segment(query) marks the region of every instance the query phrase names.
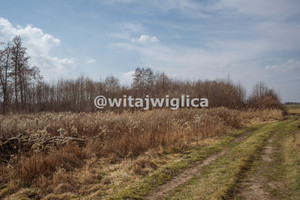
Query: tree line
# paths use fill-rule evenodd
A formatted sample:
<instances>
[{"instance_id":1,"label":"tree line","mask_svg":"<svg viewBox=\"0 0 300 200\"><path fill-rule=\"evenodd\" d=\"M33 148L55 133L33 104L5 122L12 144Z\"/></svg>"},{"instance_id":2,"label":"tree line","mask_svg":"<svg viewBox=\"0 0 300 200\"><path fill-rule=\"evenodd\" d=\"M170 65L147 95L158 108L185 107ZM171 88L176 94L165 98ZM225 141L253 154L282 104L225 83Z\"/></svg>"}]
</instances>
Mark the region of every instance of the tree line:
<instances>
[{"instance_id":1,"label":"tree line","mask_svg":"<svg viewBox=\"0 0 300 200\"><path fill-rule=\"evenodd\" d=\"M62 79L51 83L47 82L42 78L39 68L35 66L31 66L29 62L30 58L27 54L26 49L23 45L21 37L15 36L12 41L1 45L0 52L0 112L4 115L8 113L25 113L32 112L53 111L58 112L62 111L85 112L97 111L93 103L95 97L100 94L110 97L121 97L124 95L129 95L142 98L146 95L153 97L163 97L167 94L171 97L178 97L181 95L190 95L190 97L203 97L208 98L210 107L217 107L222 106L230 108L243 108L248 107L261 108L272 107L281 108L280 98L273 89L269 89L263 82L256 84L251 95L247 98L244 87L239 83L235 83L229 79L221 79L212 81L206 80L188 81L190 80L179 80L171 78L164 73L156 72L149 68L136 68L131 86L127 86L121 85L119 79L114 76L107 76L104 81L95 81L87 77L81 76L75 79Z\"/></svg>"},{"instance_id":2,"label":"tree line","mask_svg":"<svg viewBox=\"0 0 300 200\"><path fill-rule=\"evenodd\" d=\"M0 50L0 90L1 108L2 114L6 114L9 111L19 112L27 110L27 105L32 104L34 100L34 97L32 92L42 80L39 69L37 67L29 65L29 57L26 52L26 48L22 44L22 40L20 36L15 36L11 42L7 43L6 47Z\"/></svg>"}]
</instances>

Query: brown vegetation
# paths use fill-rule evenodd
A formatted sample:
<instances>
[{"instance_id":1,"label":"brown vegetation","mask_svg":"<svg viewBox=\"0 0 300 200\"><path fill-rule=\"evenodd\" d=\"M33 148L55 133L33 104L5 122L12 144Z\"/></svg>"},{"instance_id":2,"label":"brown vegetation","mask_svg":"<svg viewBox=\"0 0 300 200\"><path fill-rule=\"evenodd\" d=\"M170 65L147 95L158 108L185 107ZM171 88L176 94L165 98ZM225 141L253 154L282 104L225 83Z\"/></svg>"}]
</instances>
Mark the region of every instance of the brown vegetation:
<instances>
[{"instance_id":1,"label":"brown vegetation","mask_svg":"<svg viewBox=\"0 0 300 200\"><path fill-rule=\"evenodd\" d=\"M283 107L280 101L280 99L278 95L273 89L270 89L262 82L259 83L254 86L254 88L252 94L249 98L247 103L249 107L261 109L270 108L274 108L283 109Z\"/></svg>"},{"instance_id":2,"label":"brown vegetation","mask_svg":"<svg viewBox=\"0 0 300 200\"><path fill-rule=\"evenodd\" d=\"M176 111L166 110L154 110L146 112L124 112L118 115L112 112L104 113L49 113L25 114L1 116L1 125L0 129L2 138L0 146L4 144L8 137L17 136L20 132L24 135L33 136L38 133L42 139L42 135L57 136L63 131L64 135L59 137L73 136L87 140L86 146L80 147L74 143L57 146L53 146L45 151L35 151L30 149L26 152L15 152L8 161L0 163L0 186L10 188L6 195L15 191L24 186L38 188L41 195L70 192L76 191L81 195L87 193L80 189L80 184L85 184L99 180L104 188L113 181L102 177L101 172L95 172L96 167L101 170L101 166L94 166L100 158L102 165L121 162L125 159L134 159L129 169L133 174L144 175L156 167L155 163L146 158L135 159L140 155L152 149L158 152L172 152L178 149L196 145L206 138L220 136L232 129L240 128L253 123L269 120L280 119L282 111L278 110L245 110L241 111L224 108L213 108L211 109L181 109ZM78 178L79 175L71 174L79 170L85 171L85 177ZM1 155L8 152L0 152ZM79 183L77 179L83 179Z\"/></svg>"}]
</instances>

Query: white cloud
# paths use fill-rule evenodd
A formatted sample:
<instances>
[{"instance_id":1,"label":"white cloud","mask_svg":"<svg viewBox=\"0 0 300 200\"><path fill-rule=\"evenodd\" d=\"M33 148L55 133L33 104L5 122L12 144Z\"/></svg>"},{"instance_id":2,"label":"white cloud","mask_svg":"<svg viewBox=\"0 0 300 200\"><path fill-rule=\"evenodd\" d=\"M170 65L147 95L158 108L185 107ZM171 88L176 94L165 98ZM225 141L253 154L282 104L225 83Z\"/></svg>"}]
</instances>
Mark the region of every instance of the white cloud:
<instances>
[{"instance_id":1,"label":"white cloud","mask_svg":"<svg viewBox=\"0 0 300 200\"><path fill-rule=\"evenodd\" d=\"M196 1L188 0L176 0L178 1L171 0L159 1L161 0L156 0L154 1L150 1L155 4L154 5L160 9L165 12L168 11L176 10L180 12L181 14L194 18L207 18L208 16L209 15L205 12L208 10L208 7L205 5Z\"/></svg>"},{"instance_id":2,"label":"white cloud","mask_svg":"<svg viewBox=\"0 0 300 200\"><path fill-rule=\"evenodd\" d=\"M91 58L87 60L86 61L87 64L92 64L96 62L96 60L92 58Z\"/></svg>"},{"instance_id":3,"label":"white cloud","mask_svg":"<svg viewBox=\"0 0 300 200\"><path fill-rule=\"evenodd\" d=\"M137 0L112 0L104 2L108 4L116 3L120 3L129 4L134 2Z\"/></svg>"},{"instance_id":4,"label":"white cloud","mask_svg":"<svg viewBox=\"0 0 300 200\"><path fill-rule=\"evenodd\" d=\"M120 83L126 85L130 85L132 83L133 79L133 75L135 71L127 71L129 72L122 73L120 77Z\"/></svg>"},{"instance_id":5,"label":"white cloud","mask_svg":"<svg viewBox=\"0 0 300 200\"><path fill-rule=\"evenodd\" d=\"M118 31L116 32L110 33L110 36L114 38L121 39L127 39L125 40L131 39L131 36L129 36L133 33L140 33L145 32L145 27L140 23L131 23L125 22L127 23L120 23L116 24L116 27L118 27Z\"/></svg>"},{"instance_id":6,"label":"white cloud","mask_svg":"<svg viewBox=\"0 0 300 200\"><path fill-rule=\"evenodd\" d=\"M24 45L27 49L27 54L31 57L30 62L31 64L36 66L40 68L42 72L42 74L47 76L44 78L55 78L50 75L54 74L61 73L60 74L69 72L73 68L75 63L73 59L69 58L61 58L50 55L50 51L55 47L60 46L60 40L49 34L43 32L42 29L34 27L35 26L29 25L23 27L18 25L14 27L8 20L4 18L0 18L0 34L1 38L3 38L5 42L11 41L14 36L18 35L22 38Z\"/></svg>"},{"instance_id":7,"label":"white cloud","mask_svg":"<svg viewBox=\"0 0 300 200\"><path fill-rule=\"evenodd\" d=\"M157 37L155 36L151 36L143 34L144 35L139 35L141 36L137 39L132 39L132 42L141 43L139 44L152 43L157 43L158 41Z\"/></svg>"},{"instance_id":8,"label":"white cloud","mask_svg":"<svg viewBox=\"0 0 300 200\"><path fill-rule=\"evenodd\" d=\"M121 24L121 28L122 28L128 31L132 32L137 33L145 31L145 27L140 23L127 23L129 22Z\"/></svg>"},{"instance_id":9,"label":"white cloud","mask_svg":"<svg viewBox=\"0 0 300 200\"><path fill-rule=\"evenodd\" d=\"M135 51L139 53L145 66L151 66L156 69L172 74L179 74L183 77L194 77L197 75L205 74L209 78L221 77L225 71L225 75L233 67L241 67L249 64L249 60L255 59L261 56L265 52L269 50L269 46L260 40L242 41L235 40L233 41L215 41L211 46L211 50L199 47L190 47L174 45L169 45L158 43L155 45L138 45L138 42L134 43L115 43L110 46L111 48L122 49L128 51Z\"/></svg>"},{"instance_id":10,"label":"white cloud","mask_svg":"<svg viewBox=\"0 0 300 200\"><path fill-rule=\"evenodd\" d=\"M288 71L298 69L300 69L300 61L295 60L291 59L289 60L285 63L277 65L266 66L265 70L280 71Z\"/></svg>"},{"instance_id":11,"label":"white cloud","mask_svg":"<svg viewBox=\"0 0 300 200\"><path fill-rule=\"evenodd\" d=\"M265 1L259 0L242 0L244 1L236 0L220 0L214 5L214 9L217 10L225 10L241 14L245 14L249 16L256 17L254 18L259 19L280 20L285 19L294 14L300 13L299 12L298 6L294 4L300 3L299 2L291 0L292 1L280 0Z\"/></svg>"},{"instance_id":12,"label":"white cloud","mask_svg":"<svg viewBox=\"0 0 300 200\"><path fill-rule=\"evenodd\" d=\"M196 3L196 1L187 0L177 1L166 0L161 4L166 5L166 11L175 10L182 8L181 12L193 12L197 10L207 11L208 15L213 13L218 15L211 15L209 19L199 26L194 24L178 28L180 31L184 30L199 31L199 27L203 28L203 34L198 34L201 36L192 38L196 44L192 46L184 44L163 42L159 42L154 39L151 41L156 45L138 45L141 44L150 44L152 36L146 35L141 35L137 38L133 39L129 42L125 38L123 42L114 43L109 47L121 49L128 51L134 51L139 53L141 61L145 66L149 66L167 73L177 73L184 77L193 77L200 76L210 78L214 78L229 74L234 75L241 80L247 79L253 82L253 79L262 79L267 73L264 69L268 62L274 62L277 56L271 56L283 51L290 52L299 49L300 42L299 37L300 27L298 22L294 20L286 21L296 15L299 8L295 7L292 3L281 0L275 0L271 2L262 2L259 0L246 0L242 2L235 0L225 0L213 1L213 3ZM260 75L249 76L253 72ZM227 19L231 19L234 23L229 20L227 24ZM205 23L211 24L208 27ZM182 37L189 41L189 38ZM174 34L171 38L176 38Z\"/></svg>"},{"instance_id":13,"label":"white cloud","mask_svg":"<svg viewBox=\"0 0 300 200\"><path fill-rule=\"evenodd\" d=\"M146 6L144 7L150 8L151 12L147 9L140 9L134 10L136 9L129 10L129 12L138 13L145 13L150 12L147 14L152 14L153 12L152 10L156 11L165 12L175 11L179 11L179 13L185 16L193 17L193 18L197 17L201 17L202 18L207 17L207 14L204 12L208 9L207 8L196 1L190 0L162 0L164 1L158 0L145 1L135 0L111 0L104 3L112 5L117 5L121 3L125 4L140 5L141 7ZM140 8L139 5L138 8Z\"/></svg>"}]
</instances>

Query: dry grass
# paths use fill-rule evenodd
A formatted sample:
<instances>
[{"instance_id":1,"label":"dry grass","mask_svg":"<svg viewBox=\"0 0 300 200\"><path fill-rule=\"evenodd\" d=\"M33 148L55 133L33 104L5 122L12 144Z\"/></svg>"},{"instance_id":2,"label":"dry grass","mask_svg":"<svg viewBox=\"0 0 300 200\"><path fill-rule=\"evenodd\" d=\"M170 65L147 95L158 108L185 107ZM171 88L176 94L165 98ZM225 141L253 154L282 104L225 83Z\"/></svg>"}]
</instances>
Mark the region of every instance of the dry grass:
<instances>
[{"instance_id":1,"label":"dry grass","mask_svg":"<svg viewBox=\"0 0 300 200\"><path fill-rule=\"evenodd\" d=\"M21 157L16 164L14 174L16 178L20 180L21 185L26 186L31 186L32 181L41 176L48 177L52 176L53 173L58 169L63 169L66 171L70 171L76 168L82 167L84 163L83 160L85 156L84 152L77 146L73 145L68 145L58 150L54 150L47 153L36 153L29 157Z\"/></svg>"},{"instance_id":2,"label":"dry grass","mask_svg":"<svg viewBox=\"0 0 300 200\"><path fill-rule=\"evenodd\" d=\"M30 152L25 155L20 154L8 164L0 163L0 188L5 185L15 191L24 186L38 187L41 195L50 200L54 195L64 194L71 196L76 194L85 195L98 193L109 189L109 185L119 182L103 176L102 170L105 166L114 165L122 168L118 163L125 163L129 160L134 160L127 163L130 173L139 176L144 176L156 168L156 164L146 157L138 156L150 150L162 153L167 152L173 152L177 149L196 145L205 139L222 135L232 129L240 128L250 124L266 121L279 119L283 116L280 110L247 110L241 111L222 108L212 109L183 109L175 111L167 110L155 110L144 112L125 112L121 114L116 114L111 112L105 113L46 113L0 116L0 134L6 138L22 133L31 134L42 133L50 135L59 135L58 129L64 129L66 135L83 137L89 141L85 147L80 147L71 144L57 149L52 149L47 152Z\"/></svg>"},{"instance_id":3,"label":"dry grass","mask_svg":"<svg viewBox=\"0 0 300 200\"><path fill-rule=\"evenodd\" d=\"M14 136L20 133L35 133L44 131L46 133L53 135L59 135L58 130L61 128L65 130L66 135L78 135L89 137L108 134L112 137L124 132L124 130L132 131L137 130L142 127L146 131L155 128L154 126L161 126L159 128L172 126L174 122L180 125L186 122L190 123L198 122L203 124L204 120L209 121L209 119L204 119L208 116L213 120L220 118L224 121L225 125L237 127L249 120L256 118L260 120L273 118L276 119L281 116L281 111L268 109L263 111L257 110L246 110L244 111L232 110L225 108L214 108L212 109L181 109L176 111L166 110L154 110L146 112L124 112L121 114L116 114L112 112L102 113L103 112L87 113L73 113L69 112L57 113L18 114L4 116L0 114L0 136L7 138ZM159 121L161 120L171 120L169 121Z\"/></svg>"},{"instance_id":4,"label":"dry grass","mask_svg":"<svg viewBox=\"0 0 300 200\"><path fill-rule=\"evenodd\" d=\"M152 162L150 158L139 158L133 162L132 167L132 172L137 175L146 175L151 171L153 170L151 169L156 169L157 167L157 165L156 164Z\"/></svg>"}]
</instances>

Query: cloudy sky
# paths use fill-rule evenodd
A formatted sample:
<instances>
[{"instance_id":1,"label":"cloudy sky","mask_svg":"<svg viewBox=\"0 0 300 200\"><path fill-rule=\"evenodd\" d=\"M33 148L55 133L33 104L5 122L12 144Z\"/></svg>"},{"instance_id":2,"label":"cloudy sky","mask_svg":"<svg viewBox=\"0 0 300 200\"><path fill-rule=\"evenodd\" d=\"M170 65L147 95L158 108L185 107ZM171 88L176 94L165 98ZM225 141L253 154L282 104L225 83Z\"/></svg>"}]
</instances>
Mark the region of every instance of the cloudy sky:
<instances>
[{"instance_id":1,"label":"cloudy sky","mask_svg":"<svg viewBox=\"0 0 300 200\"><path fill-rule=\"evenodd\" d=\"M229 77L236 82L240 81L249 91L255 83L261 80L280 93L283 101L300 101L300 0L294 0L157 0L51 0L47 1L35 0L0 0L0 41L10 41L16 34L21 36L31 58L31 64L40 67L42 74L47 81L55 80L61 77L72 78L82 75L88 76L95 80L103 79L108 75L115 75L119 77L122 83L129 84L132 73L136 67L150 67L155 71L166 72L170 77L193 80L200 79L204 80Z\"/></svg>"}]
</instances>

